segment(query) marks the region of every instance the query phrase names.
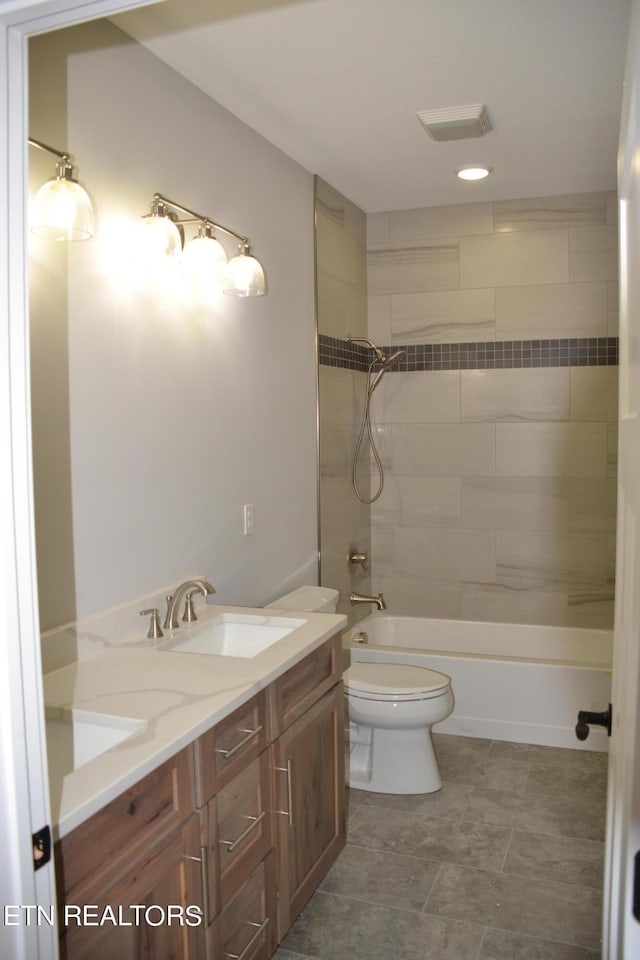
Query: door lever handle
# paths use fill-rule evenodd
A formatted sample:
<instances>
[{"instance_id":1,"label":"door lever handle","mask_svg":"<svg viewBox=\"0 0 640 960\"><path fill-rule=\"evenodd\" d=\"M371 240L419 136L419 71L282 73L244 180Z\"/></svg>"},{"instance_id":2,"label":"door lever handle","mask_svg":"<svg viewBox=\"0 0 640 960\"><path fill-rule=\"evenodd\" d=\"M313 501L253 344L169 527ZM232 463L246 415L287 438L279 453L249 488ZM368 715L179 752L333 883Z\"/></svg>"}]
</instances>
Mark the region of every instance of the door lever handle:
<instances>
[{"instance_id":1,"label":"door lever handle","mask_svg":"<svg viewBox=\"0 0 640 960\"><path fill-rule=\"evenodd\" d=\"M578 716L578 720L575 729L576 737L582 741L586 740L590 732L589 725L596 725L606 727L608 736L611 736L612 722L612 706L610 703L608 710L603 712L579 711Z\"/></svg>"}]
</instances>

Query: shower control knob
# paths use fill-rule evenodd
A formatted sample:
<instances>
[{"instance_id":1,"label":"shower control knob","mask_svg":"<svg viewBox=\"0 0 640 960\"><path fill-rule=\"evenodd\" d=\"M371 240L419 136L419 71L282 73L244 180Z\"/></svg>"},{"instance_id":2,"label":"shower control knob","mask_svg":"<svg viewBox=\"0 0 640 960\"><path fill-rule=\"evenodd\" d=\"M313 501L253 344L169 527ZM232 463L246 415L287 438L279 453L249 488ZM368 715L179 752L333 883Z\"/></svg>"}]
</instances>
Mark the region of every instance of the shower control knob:
<instances>
[{"instance_id":1,"label":"shower control knob","mask_svg":"<svg viewBox=\"0 0 640 960\"><path fill-rule=\"evenodd\" d=\"M368 553L358 551L354 549L350 551L348 559L351 566L360 565L364 571L368 571Z\"/></svg>"},{"instance_id":2,"label":"shower control knob","mask_svg":"<svg viewBox=\"0 0 640 960\"><path fill-rule=\"evenodd\" d=\"M590 731L589 729L590 725L606 726L608 736L611 736L612 714L612 707L610 703L608 710L603 712L579 711L578 716L578 720L575 729L576 737L582 741L586 740Z\"/></svg>"}]
</instances>

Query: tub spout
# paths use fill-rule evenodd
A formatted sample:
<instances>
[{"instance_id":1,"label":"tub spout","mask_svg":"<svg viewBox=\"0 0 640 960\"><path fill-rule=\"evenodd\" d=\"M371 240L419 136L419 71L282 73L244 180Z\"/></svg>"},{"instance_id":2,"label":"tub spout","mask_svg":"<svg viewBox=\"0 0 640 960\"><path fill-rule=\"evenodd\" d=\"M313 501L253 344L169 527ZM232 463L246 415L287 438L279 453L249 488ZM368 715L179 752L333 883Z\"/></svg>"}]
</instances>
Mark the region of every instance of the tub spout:
<instances>
[{"instance_id":1,"label":"tub spout","mask_svg":"<svg viewBox=\"0 0 640 960\"><path fill-rule=\"evenodd\" d=\"M387 606L382 593L380 593L376 596L370 595L365 595L354 592L350 593L350 601L352 605L359 603L371 603L376 604L378 610L385 610Z\"/></svg>"}]
</instances>

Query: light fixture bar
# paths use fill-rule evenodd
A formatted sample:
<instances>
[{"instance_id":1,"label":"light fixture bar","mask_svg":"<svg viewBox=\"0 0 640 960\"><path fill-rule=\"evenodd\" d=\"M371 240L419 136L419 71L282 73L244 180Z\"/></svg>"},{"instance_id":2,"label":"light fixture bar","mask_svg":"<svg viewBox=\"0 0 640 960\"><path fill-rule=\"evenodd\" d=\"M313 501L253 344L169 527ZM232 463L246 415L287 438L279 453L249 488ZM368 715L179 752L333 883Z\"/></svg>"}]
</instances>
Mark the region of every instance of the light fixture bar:
<instances>
[{"instance_id":1,"label":"light fixture bar","mask_svg":"<svg viewBox=\"0 0 640 960\"><path fill-rule=\"evenodd\" d=\"M29 137L27 142L31 145L60 158L60 159L69 160L70 156L67 152L61 151L33 138Z\"/></svg>"},{"instance_id":2,"label":"light fixture bar","mask_svg":"<svg viewBox=\"0 0 640 960\"><path fill-rule=\"evenodd\" d=\"M240 234L211 219L205 215L200 214L158 193L154 194L154 200L181 212L188 215L189 219L185 220L176 220L176 224L193 223L200 223L221 230L227 234L236 238L242 245L249 245L249 238Z\"/></svg>"}]
</instances>

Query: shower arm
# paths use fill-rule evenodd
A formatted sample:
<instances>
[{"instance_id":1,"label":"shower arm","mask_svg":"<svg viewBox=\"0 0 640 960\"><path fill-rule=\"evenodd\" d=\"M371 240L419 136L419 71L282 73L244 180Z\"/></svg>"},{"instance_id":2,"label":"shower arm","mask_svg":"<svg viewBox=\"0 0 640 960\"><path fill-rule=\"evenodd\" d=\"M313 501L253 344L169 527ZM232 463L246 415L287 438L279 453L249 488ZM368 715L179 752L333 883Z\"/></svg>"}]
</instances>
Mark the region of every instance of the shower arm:
<instances>
[{"instance_id":1,"label":"shower arm","mask_svg":"<svg viewBox=\"0 0 640 960\"><path fill-rule=\"evenodd\" d=\"M365 337L352 337L347 334L346 340L348 342L363 343L368 345L374 352L378 361L382 363L386 362L386 357L381 348L370 339Z\"/></svg>"}]
</instances>

